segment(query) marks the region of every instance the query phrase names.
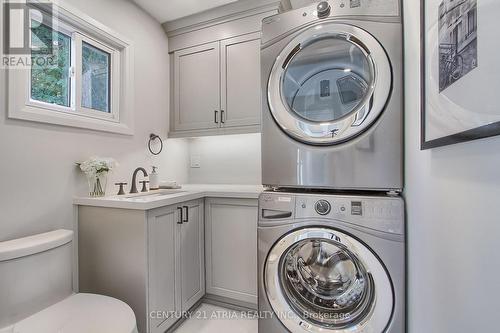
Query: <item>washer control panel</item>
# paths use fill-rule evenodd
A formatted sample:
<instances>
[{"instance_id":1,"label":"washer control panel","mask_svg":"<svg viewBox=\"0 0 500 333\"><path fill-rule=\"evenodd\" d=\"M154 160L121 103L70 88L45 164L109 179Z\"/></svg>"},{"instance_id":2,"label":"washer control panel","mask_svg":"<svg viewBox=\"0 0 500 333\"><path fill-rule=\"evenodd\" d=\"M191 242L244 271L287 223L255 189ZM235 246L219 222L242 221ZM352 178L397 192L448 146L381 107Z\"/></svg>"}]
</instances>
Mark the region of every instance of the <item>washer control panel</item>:
<instances>
[{"instance_id":1,"label":"washer control panel","mask_svg":"<svg viewBox=\"0 0 500 333\"><path fill-rule=\"evenodd\" d=\"M325 195L297 195L296 200L295 219L311 218L332 219L388 233L399 234L404 234L404 204L402 198L384 197L363 197L347 196Z\"/></svg>"},{"instance_id":2,"label":"washer control panel","mask_svg":"<svg viewBox=\"0 0 500 333\"><path fill-rule=\"evenodd\" d=\"M400 235L404 235L405 228L404 217L405 208L403 199L399 197L379 196L358 196L315 194L303 194L279 192L263 192L259 199L259 223L266 224L283 223L283 221L300 220L308 219L326 221L330 220L333 222L338 221L382 232Z\"/></svg>"}]
</instances>

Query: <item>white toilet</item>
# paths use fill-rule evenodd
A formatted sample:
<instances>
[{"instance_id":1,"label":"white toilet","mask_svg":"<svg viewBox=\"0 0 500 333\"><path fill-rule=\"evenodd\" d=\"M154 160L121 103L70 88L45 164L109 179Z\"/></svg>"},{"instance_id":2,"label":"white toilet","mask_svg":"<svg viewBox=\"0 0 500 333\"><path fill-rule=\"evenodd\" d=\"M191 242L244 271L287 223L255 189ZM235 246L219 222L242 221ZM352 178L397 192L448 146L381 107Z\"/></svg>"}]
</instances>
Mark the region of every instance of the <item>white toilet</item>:
<instances>
[{"instance_id":1,"label":"white toilet","mask_svg":"<svg viewBox=\"0 0 500 333\"><path fill-rule=\"evenodd\" d=\"M9 241L0 242L0 333L133 333L137 333L136 320L133 310L125 303L110 297L92 294L74 294L73 289L73 231L65 230L57 230L51 232Z\"/></svg>"}]
</instances>

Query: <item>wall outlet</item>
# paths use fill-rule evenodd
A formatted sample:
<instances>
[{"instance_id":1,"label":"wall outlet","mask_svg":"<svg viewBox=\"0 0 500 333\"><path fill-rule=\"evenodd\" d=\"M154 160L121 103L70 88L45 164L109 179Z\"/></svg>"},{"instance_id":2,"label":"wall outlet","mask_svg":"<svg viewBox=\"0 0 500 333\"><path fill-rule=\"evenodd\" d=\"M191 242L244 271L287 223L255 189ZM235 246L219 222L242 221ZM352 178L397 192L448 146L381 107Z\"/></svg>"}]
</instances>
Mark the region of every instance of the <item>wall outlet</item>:
<instances>
[{"instance_id":1,"label":"wall outlet","mask_svg":"<svg viewBox=\"0 0 500 333\"><path fill-rule=\"evenodd\" d=\"M191 168L201 168L201 159L200 155L191 155L190 164Z\"/></svg>"}]
</instances>

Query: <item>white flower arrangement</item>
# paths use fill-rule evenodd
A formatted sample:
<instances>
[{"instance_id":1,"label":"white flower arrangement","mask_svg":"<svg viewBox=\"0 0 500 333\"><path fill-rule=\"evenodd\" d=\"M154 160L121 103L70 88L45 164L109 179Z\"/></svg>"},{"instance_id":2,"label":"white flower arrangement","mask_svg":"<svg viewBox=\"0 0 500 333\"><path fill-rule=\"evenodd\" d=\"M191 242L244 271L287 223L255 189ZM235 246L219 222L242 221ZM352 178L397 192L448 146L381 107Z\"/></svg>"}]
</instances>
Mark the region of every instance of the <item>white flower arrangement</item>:
<instances>
[{"instance_id":1,"label":"white flower arrangement","mask_svg":"<svg viewBox=\"0 0 500 333\"><path fill-rule=\"evenodd\" d=\"M77 163L78 167L86 174L89 185L89 193L91 197L100 197L105 196L106 187L107 183L107 174L117 167L117 163L114 159L110 158L91 157L90 159L85 161L81 163Z\"/></svg>"},{"instance_id":2,"label":"white flower arrangement","mask_svg":"<svg viewBox=\"0 0 500 333\"><path fill-rule=\"evenodd\" d=\"M110 158L91 157L90 159L78 164L80 168L85 174L88 177L93 177L108 173L117 167L117 163L114 159Z\"/></svg>"}]
</instances>

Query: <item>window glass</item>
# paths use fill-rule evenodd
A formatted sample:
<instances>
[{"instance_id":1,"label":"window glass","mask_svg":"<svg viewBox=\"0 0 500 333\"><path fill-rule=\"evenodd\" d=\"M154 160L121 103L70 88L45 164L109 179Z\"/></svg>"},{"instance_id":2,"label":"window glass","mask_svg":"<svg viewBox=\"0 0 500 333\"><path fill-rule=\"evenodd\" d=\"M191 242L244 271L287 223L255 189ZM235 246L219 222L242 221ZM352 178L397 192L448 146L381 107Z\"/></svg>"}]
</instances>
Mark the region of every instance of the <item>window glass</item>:
<instances>
[{"instance_id":1,"label":"window glass","mask_svg":"<svg viewBox=\"0 0 500 333\"><path fill-rule=\"evenodd\" d=\"M83 41L82 50L82 107L109 113L110 109L110 54Z\"/></svg>"},{"instance_id":2,"label":"window glass","mask_svg":"<svg viewBox=\"0 0 500 333\"><path fill-rule=\"evenodd\" d=\"M55 30L32 19L32 32L31 36L32 52L33 59L36 59L31 66L31 99L47 103L68 107L71 105L71 79L69 70L71 65L71 37ZM47 49L51 47L54 49L52 54L47 54Z\"/></svg>"}]
</instances>

